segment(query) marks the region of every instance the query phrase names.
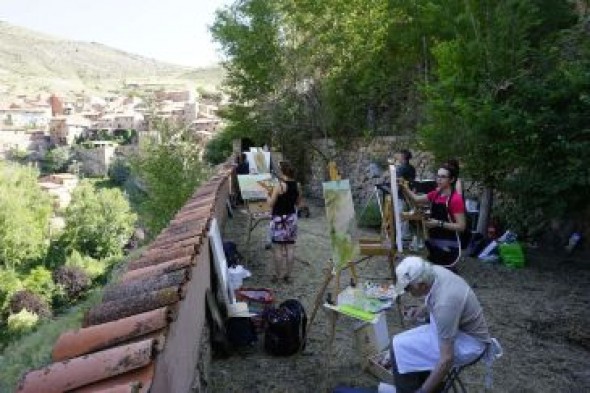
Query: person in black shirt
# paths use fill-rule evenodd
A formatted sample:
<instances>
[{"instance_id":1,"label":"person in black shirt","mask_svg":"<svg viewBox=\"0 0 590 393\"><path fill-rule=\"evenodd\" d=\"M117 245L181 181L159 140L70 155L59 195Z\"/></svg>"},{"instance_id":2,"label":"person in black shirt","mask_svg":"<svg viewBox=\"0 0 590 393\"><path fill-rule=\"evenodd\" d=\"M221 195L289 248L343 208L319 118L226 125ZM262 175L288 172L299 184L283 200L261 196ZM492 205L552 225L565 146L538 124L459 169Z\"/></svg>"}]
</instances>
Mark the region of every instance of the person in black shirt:
<instances>
[{"instance_id":1,"label":"person in black shirt","mask_svg":"<svg viewBox=\"0 0 590 393\"><path fill-rule=\"evenodd\" d=\"M237 168L236 169L236 174L241 175L248 174L250 173L249 164L246 153L241 153Z\"/></svg>"},{"instance_id":2,"label":"person in black shirt","mask_svg":"<svg viewBox=\"0 0 590 393\"><path fill-rule=\"evenodd\" d=\"M407 149L403 149L396 153L396 158L399 163L396 167L396 174L398 179L403 179L409 182L413 182L416 177L416 170L414 166L409 163L412 157L412 153Z\"/></svg>"},{"instance_id":3,"label":"person in black shirt","mask_svg":"<svg viewBox=\"0 0 590 393\"><path fill-rule=\"evenodd\" d=\"M285 272L283 279L285 283L290 283L294 260L294 246L297 234L297 214L296 207L299 201L300 195L297 183L294 179L294 170L289 163L283 161L279 163L281 175L271 194L268 198L268 202L271 208L271 213L272 217L270 226L272 238L272 242L276 245L273 249L273 253L275 268L275 274L272 279L273 283L277 282L281 275L283 261L285 265Z\"/></svg>"},{"instance_id":4,"label":"person in black shirt","mask_svg":"<svg viewBox=\"0 0 590 393\"><path fill-rule=\"evenodd\" d=\"M406 149L402 149L396 153L395 157L398 163L396 166L396 174L398 181L403 180L411 184L411 183L415 181L416 175L415 167L409 162L412 157L412 153ZM407 221L402 221L402 237L407 240L411 239L411 235L410 223ZM407 205L401 189L398 192L398 201L402 211L407 210Z\"/></svg>"}]
</instances>

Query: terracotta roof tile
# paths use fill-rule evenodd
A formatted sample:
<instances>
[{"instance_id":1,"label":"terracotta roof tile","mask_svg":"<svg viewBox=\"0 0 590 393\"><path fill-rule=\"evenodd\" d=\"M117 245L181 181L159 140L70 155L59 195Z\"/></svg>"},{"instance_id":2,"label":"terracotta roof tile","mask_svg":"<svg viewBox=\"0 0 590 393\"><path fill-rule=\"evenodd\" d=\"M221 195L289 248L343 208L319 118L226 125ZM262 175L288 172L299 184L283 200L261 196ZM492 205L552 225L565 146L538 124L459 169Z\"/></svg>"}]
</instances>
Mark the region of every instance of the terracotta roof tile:
<instances>
[{"instance_id":1,"label":"terracotta roof tile","mask_svg":"<svg viewBox=\"0 0 590 393\"><path fill-rule=\"evenodd\" d=\"M138 382L133 382L126 384L120 384L109 386L105 386L98 388L94 388L91 390L83 390L85 391L89 391L97 393L137 393L141 384ZM75 390L75 392L79 392L81 390Z\"/></svg>"},{"instance_id":2,"label":"terracotta roof tile","mask_svg":"<svg viewBox=\"0 0 590 393\"><path fill-rule=\"evenodd\" d=\"M99 304L88 311L85 316L83 326L85 327L104 323L169 305L178 302L181 298L181 288L176 286L170 287L138 295L134 297L119 299Z\"/></svg>"},{"instance_id":3,"label":"terracotta roof tile","mask_svg":"<svg viewBox=\"0 0 590 393\"><path fill-rule=\"evenodd\" d=\"M213 207L211 207L188 210L184 212L179 212L174 219L169 223L172 225L181 224L188 221L193 220L200 220L205 219L209 220L213 212Z\"/></svg>"},{"instance_id":4,"label":"terracotta roof tile","mask_svg":"<svg viewBox=\"0 0 590 393\"><path fill-rule=\"evenodd\" d=\"M122 385L126 385L136 387L136 390L131 392L143 393L147 393L151 386L155 368L153 361L148 366L131 371L127 373L116 376L107 380L103 381L74 390L70 393L88 393L111 392L108 390L112 387L117 387Z\"/></svg>"},{"instance_id":5,"label":"terracotta roof tile","mask_svg":"<svg viewBox=\"0 0 590 393\"><path fill-rule=\"evenodd\" d=\"M59 393L80 387L118 375L147 365L151 362L154 354L155 340L150 339L135 343L109 349L92 354L52 364L41 369L32 371L26 374L19 384L16 392L23 393Z\"/></svg>"},{"instance_id":6,"label":"terracotta roof tile","mask_svg":"<svg viewBox=\"0 0 590 393\"><path fill-rule=\"evenodd\" d=\"M207 231L214 216L222 189L234 169L234 165L225 165L225 172L219 166L217 175L212 176L207 183L201 185L165 228L148 247L139 258L127 263L126 271L117 281L104 289L102 302L91 309L86 313L82 329L63 333L57 341L53 349L53 363L44 368L27 373L19 383L18 392L78 392L85 393L108 392L112 393L137 392L148 393L152 385L156 364L152 359L162 347L164 340L163 335L180 308L178 302L183 299L187 290L192 269L203 246L207 246Z\"/></svg>"},{"instance_id":7,"label":"terracotta roof tile","mask_svg":"<svg viewBox=\"0 0 590 393\"><path fill-rule=\"evenodd\" d=\"M165 307L103 324L66 332L61 334L53 348L52 355L53 361L60 361L75 357L107 348L126 341L164 328L167 324L169 319L170 311L168 307Z\"/></svg>"},{"instance_id":8,"label":"terracotta roof tile","mask_svg":"<svg viewBox=\"0 0 590 393\"><path fill-rule=\"evenodd\" d=\"M209 217L206 217L202 219L194 219L180 221L173 223L167 228L162 232L165 233L174 235L189 232L198 229L204 231L207 227L210 221Z\"/></svg>"},{"instance_id":9,"label":"terracotta roof tile","mask_svg":"<svg viewBox=\"0 0 590 393\"><path fill-rule=\"evenodd\" d=\"M133 270L145 267L186 257L193 257L196 253L194 245L176 248L170 247L160 247L152 249L148 249L139 259L129 262L127 268L129 270Z\"/></svg>"},{"instance_id":10,"label":"terracotta roof tile","mask_svg":"<svg viewBox=\"0 0 590 393\"><path fill-rule=\"evenodd\" d=\"M169 287L177 287L185 283L189 276L187 270L185 269L154 277L141 278L136 280L113 284L108 286L104 289L102 301L105 302L113 301L130 297L134 297L145 293L154 291Z\"/></svg>"},{"instance_id":11,"label":"terracotta roof tile","mask_svg":"<svg viewBox=\"0 0 590 393\"><path fill-rule=\"evenodd\" d=\"M194 259L193 257L187 256L160 263L159 264L147 266L133 270L130 270L125 273L119 278L119 282L137 279L144 277L156 276L178 270L185 268L189 266L193 265Z\"/></svg>"}]
</instances>

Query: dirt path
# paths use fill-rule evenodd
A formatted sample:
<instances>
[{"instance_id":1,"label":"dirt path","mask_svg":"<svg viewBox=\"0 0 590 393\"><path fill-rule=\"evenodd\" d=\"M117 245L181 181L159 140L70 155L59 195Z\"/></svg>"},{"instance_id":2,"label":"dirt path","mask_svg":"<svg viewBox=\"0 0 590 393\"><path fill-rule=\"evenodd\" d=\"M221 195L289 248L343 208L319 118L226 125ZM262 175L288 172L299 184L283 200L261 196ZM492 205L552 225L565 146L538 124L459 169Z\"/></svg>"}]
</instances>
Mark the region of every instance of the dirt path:
<instances>
[{"instance_id":1,"label":"dirt path","mask_svg":"<svg viewBox=\"0 0 590 393\"><path fill-rule=\"evenodd\" d=\"M460 267L460 273L473 287L483 306L492 334L499 339L506 355L495 364L493 392L590 392L590 319L588 312L590 305L590 261L557 262L549 256L534 252L529 259L529 267L521 270L511 270L498 265L487 265L475 260L468 260ZM228 359L214 360L211 367L211 392L227 393L258 392L270 393L329 392L336 386L376 387L378 379L361 370L358 357L353 346L353 330L355 323L347 318L341 318L337 326L332 356L326 356L327 328L327 316L320 310L311 329L307 347L303 354L286 358L271 357L262 350L262 335L257 347L245 354L235 354ZM322 208L311 206L311 217L301 219L293 284L275 284L277 304L289 298L299 298L310 315L315 297L323 278L322 270L331 255ZM273 287L270 282L272 252L264 249L266 226L260 225L253 233L253 258L247 267L254 275L245 282L247 286ZM361 277L375 281L389 279L389 271L385 258L374 258L359 267ZM237 211L226 227L224 237L237 242L244 251L246 216ZM483 392L484 367L478 365L465 372L464 380L470 392ZM394 312L390 311L387 315L389 329L392 334L402 329ZM349 280L346 274L342 278L343 285Z\"/></svg>"}]
</instances>

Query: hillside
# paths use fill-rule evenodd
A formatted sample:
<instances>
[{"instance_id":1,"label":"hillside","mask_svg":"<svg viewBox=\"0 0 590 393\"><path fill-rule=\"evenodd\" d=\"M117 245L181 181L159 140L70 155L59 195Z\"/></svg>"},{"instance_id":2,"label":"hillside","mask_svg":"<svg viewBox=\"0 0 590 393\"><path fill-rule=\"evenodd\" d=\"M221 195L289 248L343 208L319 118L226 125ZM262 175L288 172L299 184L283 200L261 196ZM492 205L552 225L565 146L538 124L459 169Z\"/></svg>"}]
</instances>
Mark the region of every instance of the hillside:
<instances>
[{"instance_id":1,"label":"hillside","mask_svg":"<svg viewBox=\"0 0 590 393\"><path fill-rule=\"evenodd\" d=\"M132 54L100 44L67 40L43 34L0 21L0 93L10 93L48 91L66 91L83 89L97 91L103 91L119 87L127 80L139 80L178 83L187 83L208 88L218 86L223 76L222 68L193 69L188 67L179 66Z\"/></svg>"}]
</instances>

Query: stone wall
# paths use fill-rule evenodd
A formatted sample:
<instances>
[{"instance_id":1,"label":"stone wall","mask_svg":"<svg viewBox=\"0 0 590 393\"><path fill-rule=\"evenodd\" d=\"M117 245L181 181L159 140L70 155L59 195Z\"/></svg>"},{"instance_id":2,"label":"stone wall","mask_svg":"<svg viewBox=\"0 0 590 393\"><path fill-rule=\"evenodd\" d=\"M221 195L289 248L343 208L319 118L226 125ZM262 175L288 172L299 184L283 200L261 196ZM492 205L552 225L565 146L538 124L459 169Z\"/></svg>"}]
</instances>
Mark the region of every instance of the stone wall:
<instances>
[{"instance_id":1,"label":"stone wall","mask_svg":"<svg viewBox=\"0 0 590 393\"><path fill-rule=\"evenodd\" d=\"M433 158L430 153L421 151L412 146L408 137L392 136L388 137L375 137L368 141L363 138L358 138L352 141L344 148L337 147L335 142L329 139L314 140L313 144L321 153L311 150L310 172L309 181L306 187L306 192L310 198L323 199L322 190L322 182L328 178L327 163L326 158L332 158L336 163L342 178L350 180L353 199L356 205L364 205L370 197L374 190L374 185L389 181L388 159L401 149L409 149L413 155L411 162L416 168L418 179L433 179L434 175L432 170Z\"/></svg>"},{"instance_id":2,"label":"stone wall","mask_svg":"<svg viewBox=\"0 0 590 393\"><path fill-rule=\"evenodd\" d=\"M88 149L80 147L75 147L74 150L81 164L81 172L88 176L107 176L109 166L114 157L116 148L113 146L102 146L97 148Z\"/></svg>"}]
</instances>

